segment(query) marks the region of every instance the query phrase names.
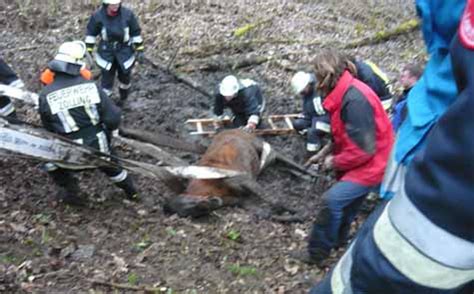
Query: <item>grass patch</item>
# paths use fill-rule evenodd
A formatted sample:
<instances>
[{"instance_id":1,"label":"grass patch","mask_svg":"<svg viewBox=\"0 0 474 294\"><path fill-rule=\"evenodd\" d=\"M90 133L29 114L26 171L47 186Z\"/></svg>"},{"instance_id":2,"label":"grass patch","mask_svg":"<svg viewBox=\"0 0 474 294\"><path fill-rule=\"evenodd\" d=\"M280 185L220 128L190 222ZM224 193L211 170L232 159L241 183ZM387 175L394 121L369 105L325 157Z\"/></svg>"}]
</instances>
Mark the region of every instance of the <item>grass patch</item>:
<instances>
[{"instance_id":1,"label":"grass patch","mask_svg":"<svg viewBox=\"0 0 474 294\"><path fill-rule=\"evenodd\" d=\"M228 266L228 270L235 275L240 276L254 276L258 275L258 272L256 267L250 266L242 266L239 264L232 264Z\"/></svg>"}]
</instances>

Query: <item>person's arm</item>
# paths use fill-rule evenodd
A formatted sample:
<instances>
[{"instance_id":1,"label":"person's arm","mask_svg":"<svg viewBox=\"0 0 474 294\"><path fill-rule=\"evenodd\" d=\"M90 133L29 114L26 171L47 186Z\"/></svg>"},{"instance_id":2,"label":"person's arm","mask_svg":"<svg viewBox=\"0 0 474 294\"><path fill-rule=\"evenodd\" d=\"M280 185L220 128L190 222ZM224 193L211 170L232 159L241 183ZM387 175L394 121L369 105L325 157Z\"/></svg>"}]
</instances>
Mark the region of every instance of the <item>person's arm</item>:
<instances>
[{"instance_id":1,"label":"person's arm","mask_svg":"<svg viewBox=\"0 0 474 294\"><path fill-rule=\"evenodd\" d=\"M86 30L86 36L84 41L87 47L88 53L92 53L94 47L96 42L96 38L99 34L101 30L101 24L97 19L97 14L93 14L90 18L87 25Z\"/></svg>"},{"instance_id":2,"label":"person's arm","mask_svg":"<svg viewBox=\"0 0 474 294\"><path fill-rule=\"evenodd\" d=\"M136 52L143 52L144 50L143 39L141 35L141 29L137 19L134 13L132 11L129 23L131 41Z\"/></svg>"},{"instance_id":3,"label":"person's arm","mask_svg":"<svg viewBox=\"0 0 474 294\"><path fill-rule=\"evenodd\" d=\"M224 98L219 94L215 94L213 112L213 114L218 117L222 116L224 112Z\"/></svg>"},{"instance_id":4,"label":"person's arm","mask_svg":"<svg viewBox=\"0 0 474 294\"><path fill-rule=\"evenodd\" d=\"M258 85L253 85L246 89L245 88L246 101L247 99L246 108L246 114L250 116L247 122L247 125L252 125L256 127L260 121L261 114L264 110L265 106L265 102L260 89Z\"/></svg>"},{"instance_id":5,"label":"person's arm","mask_svg":"<svg viewBox=\"0 0 474 294\"><path fill-rule=\"evenodd\" d=\"M352 86L345 95L341 113L341 118L345 125L346 131L349 137L354 144L346 148L340 153L334 156L334 167L339 170L344 171L353 169L369 161L375 155L376 135L376 128L374 114L372 107L363 94Z\"/></svg>"}]
</instances>

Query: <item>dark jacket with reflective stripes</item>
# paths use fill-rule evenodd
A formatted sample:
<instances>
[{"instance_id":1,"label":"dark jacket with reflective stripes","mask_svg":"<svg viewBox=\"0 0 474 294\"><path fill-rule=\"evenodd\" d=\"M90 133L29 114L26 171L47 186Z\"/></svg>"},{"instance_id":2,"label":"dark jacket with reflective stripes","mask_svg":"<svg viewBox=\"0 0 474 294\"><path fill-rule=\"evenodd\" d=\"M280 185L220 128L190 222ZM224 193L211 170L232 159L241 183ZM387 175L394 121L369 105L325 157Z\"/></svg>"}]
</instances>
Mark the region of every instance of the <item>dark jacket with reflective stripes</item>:
<instances>
[{"instance_id":1,"label":"dark jacket with reflective stripes","mask_svg":"<svg viewBox=\"0 0 474 294\"><path fill-rule=\"evenodd\" d=\"M129 69L133 63L134 59L134 49L132 45L137 44L141 44L143 41L141 37L141 29L137 20L133 12L129 9L125 7L121 7L117 16L108 16L106 10L105 6L103 6L91 16L87 25L86 39L86 43L90 45L95 43L95 37L100 36L100 40L98 50L99 57L96 61L103 69L104 67L99 60L100 57L107 62L111 63L116 59L124 71Z\"/></svg>"},{"instance_id":2,"label":"dark jacket with reflective stripes","mask_svg":"<svg viewBox=\"0 0 474 294\"><path fill-rule=\"evenodd\" d=\"M369 65L362 61L355 61L355 65L357 69L357 78L361 81L368 85L378 96L381 100L385 100L391 98L391 94L388 86L383 79L376 74Z\"/></svg>"},{"instance_id":3,"label":"dark jacket with reflective stripes","mask_svg":"<svg viewBox=\"0 0 474 294\"><path fill-rule=\"evenodd\" d=\"M259 86L255 84L248 87L243 88L239 90L236 97L229 101L226 101L224 97L220 94L216 94L215 98L214 109L214 114L218 116L222 115L225 107L229 107L235 115L244 115L248 116L253 115L260 115L263 110L262 108L264 103L262 94Z\"/></svg>"},{"instance_id":4,"label":"dark jacket with reflective stripes","mask_svg":"<svg viewBox=\"0 0 474 294\"><path fill-rule=\"evenodd\" d=\"M66 135L73 139L82 138L81 131L88 129L97 132L104 130L114 130L118 128L121 118L121 111L99 87L94 82L84 79L80 73L81 66L54 60L48 64L48 68L55 72L55 78L53 83L43 88L40 94L39 103L39 110L43 126L48 130L59 134Z\"/></svg>"},{"instance_id":5,"label":"dark jacket with reflective stripes","mask_svg":"<svg viewBox=\"0 0 474 294\"><path fill-rule=\"evenodd\" d=\"M334 88L324 100L323 105L330 115L331 123L331 130L334 142L333 152L334 158L334 166L341 180L351 181L363 185L372 186L381 182L394 139L391 123L377 96L367 85L353 77L349 72L345 71Z\"/></svg>"},{"instance_id":6,"label":"dark jacket with reflective stripes","mask_svg":"<svg viewBox=\"0 0 474 294\"><path fill-rule=\"evenodd\" d=\"M317 93L318 92L314 91L314 85L311 92L306 95L305 94L302 98L302 104L304 118L310 120L315 117L319 116L324 115L324 109L322 107L322 101L319 102L321 109L323 113L319 113L317 112L314 99L318 97Z\"/></svg>"}]
</instances>

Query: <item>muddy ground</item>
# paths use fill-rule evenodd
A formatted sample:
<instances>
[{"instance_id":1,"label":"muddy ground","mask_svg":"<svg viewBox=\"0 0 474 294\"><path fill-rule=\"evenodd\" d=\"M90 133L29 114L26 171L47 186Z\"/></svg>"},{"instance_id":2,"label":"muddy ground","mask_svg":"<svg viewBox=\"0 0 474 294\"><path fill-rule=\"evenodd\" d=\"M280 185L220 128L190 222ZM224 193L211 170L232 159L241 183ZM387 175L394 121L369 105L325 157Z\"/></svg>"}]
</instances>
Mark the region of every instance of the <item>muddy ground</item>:
<instances>
[{"instance_id":1,"label":"muddy ground","mask_svg":"<svg viewBox=\"0 0 474 294\"><path fill-rule=\"evenodd\" d=\"M163 293L304 293L328 271L299 263L288 258L288 251L305 248L307 235L319 208L320 196L331 180L311 181L301 179L279 167L270 168L261 175L258 182L278 201L309 217L305 222L286 224L275 222L269 218L273 212L266 203L255 202L242 207L227 208L217 211L208 217L196 220L164 215L161 207L165 198L174 195L161 183L137 175L136 179L143 201L137 204L124 201L121 194L99 171L79 174L82 196L89 199L90 207L78 209L55 203L55 187L40 168L39 162L9 156L0 158L0 292L13 293L103 293L128 291L109 285L99 285L93 281L102 281L124 285L152 287ZM274 1L183 1L129 1L140 18L148 56L157 62L167 65L212 92L218 80L230 73L254 79L261 84L268 102L268 113L292 113L298 110L289 90L289 81L294 69L304 66L323 47L339 48L350 42L393 28L415 17L414 6L403 1L324 1ZM61 42L82 37L86 22L95 4L64 4L60 6L58 1L19 1L5 0L0 6L1 39L0 54L19 74L30 90L40 91L38 76ZM141 64L135 67L133 93L124 109L124 126L153 131L158 131L189 140L209 144L207 140L190 137L184 123L187 118L208 116L211 100L175 81L168 75ZM346 50L362 58L368 58L379 64L395 81L402 64L424 56L420 32L412 32L379 44ZM292 159L301 162L305 141L299 136L268 138L273 146ZM236 69L228 65L219 69L209 68L208 64L221 64L257 57L276 57L266 62ZM125 146L117 146L118 152L122 156L155 163L151 159ZM34 111L18 104L20 117L31 122L39 123ZM197 161L196 155L170 149L165 149L190 163ZM257 25L241 37L236 37L232 32L249 24ZM333 254L333 262L344 252L342 248Z\"/></svg>"}]
</instances>

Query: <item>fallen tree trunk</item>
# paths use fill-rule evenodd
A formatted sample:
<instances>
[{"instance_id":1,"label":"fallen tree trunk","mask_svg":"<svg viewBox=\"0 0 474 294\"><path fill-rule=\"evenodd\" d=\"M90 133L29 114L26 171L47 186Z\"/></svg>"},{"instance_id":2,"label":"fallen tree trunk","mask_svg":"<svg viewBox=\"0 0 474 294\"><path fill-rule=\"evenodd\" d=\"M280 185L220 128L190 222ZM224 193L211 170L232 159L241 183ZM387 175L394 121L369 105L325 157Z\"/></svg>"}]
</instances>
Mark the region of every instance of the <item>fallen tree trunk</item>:
<instances>
[{"instance_id":1,"label":"fallen tree trunk","mask_svg":"<svg viewBox=\"0 0 474 294\"><path fill-rule=\"evenodd\" d=\"M350 49L369 45L373 45L388 41L388 40L392 39L401 35L407 34L419 29L420 25L420 21L416 20L417 19L412 19L401 24L395 28L391 30L387 31L378 31L375 35L352 42L342 46L342 49Z\"/></svg>"},{"instance_id":2,"label":"fallen tree trunk","mask_svg":"<svg viewBox=\"0 0 474 294\"><path fill-rule=\"evenodd\" d=\"M166 134L153 132L155 133L127 128L120 128L120 134L125 137L127 137L149 143L159 146L163 146L189 152L200 154L204 153L206 149L205 147L197 143L193 143L189 142L176 138L170 136Z\"/></svg>"},{"instance_id":3,"label":"fallen tree trunk","mask_svg":"<svg viewBox=\"0 0 474 294\"><path fill-rule=\"evenodd\" d=\"M144 143L139 141L118 136L113 138L128 145L146 154L151 156L160 161L160 165L164 165L183 166L188 164L179 158L176 157L156 146L148 143Z\"/></svg>"}]
</instances>

